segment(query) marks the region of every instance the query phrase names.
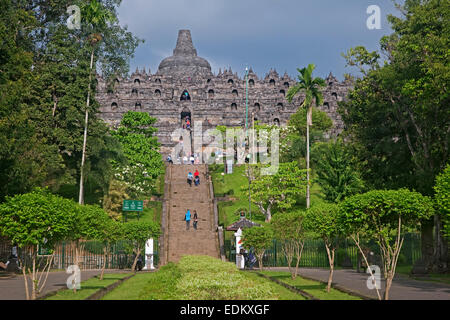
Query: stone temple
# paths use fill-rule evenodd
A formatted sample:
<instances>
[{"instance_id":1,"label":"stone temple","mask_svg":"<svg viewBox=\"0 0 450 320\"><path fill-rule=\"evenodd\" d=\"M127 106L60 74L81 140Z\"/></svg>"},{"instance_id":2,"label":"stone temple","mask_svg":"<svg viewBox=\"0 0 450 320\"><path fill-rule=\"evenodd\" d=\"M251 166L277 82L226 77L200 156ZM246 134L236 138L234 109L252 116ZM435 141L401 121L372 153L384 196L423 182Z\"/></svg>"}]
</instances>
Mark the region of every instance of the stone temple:
<instances>
[{"instance_id":1,"label":"stone temple","mask_svg":"<svg viewBox=\"0 0 450 320\"><path fill-rule=\"evenodd\" d=\"M246 82L230 69L214 74L208 61L198 56L189 30L180 30L173 55L162 60L156 73L136 70L130 77L115 79L113 86L109 86L101 76L98 77L97 100L100 104L100 117L113 127L119 124L123 114L130 110L145 112L157 119L155 126L158 130L157 135L163 154L170 153L172 148L179 142L171 136L173 131L181 127L185 117L189 116L193 127L196 121L202 121L202 131L221 125L232 127L245 127ZM263 124L285 125L301 104L304 97L298 96L289 104L285 97L289 88L297 82L285 74L281 77L275 70L271 70L261 79L250 68L248 84L248 114L249 124L253 120ZM337 102L343 100L352 85L350 81L339 82L331 73L326 79L327 86L323 89L324 105L318 108L327 113L333 121L334 125L329 135L336 136L343 130L343 123L337 111Z\"/></svg>"}]
</instances>

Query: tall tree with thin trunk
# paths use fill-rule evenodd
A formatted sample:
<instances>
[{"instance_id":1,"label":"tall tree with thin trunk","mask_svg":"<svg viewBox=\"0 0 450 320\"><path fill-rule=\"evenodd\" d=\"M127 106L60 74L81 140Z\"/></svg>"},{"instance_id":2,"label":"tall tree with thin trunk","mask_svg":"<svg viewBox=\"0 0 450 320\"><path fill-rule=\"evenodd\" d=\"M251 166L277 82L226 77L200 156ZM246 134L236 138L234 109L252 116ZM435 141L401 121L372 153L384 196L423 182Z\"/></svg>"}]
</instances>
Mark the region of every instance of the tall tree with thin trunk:
<instances>
[{"instance_id":1,"label":"tall tree with thin trunk","mask_svg":"<svg viewBox=\"0 0 450 320\"><path fill-rule=\"evenodd\" d=\"M89 43L92 47L91 50L89 80L85 114L84 132L81 164L80 173L80 180L79 203L84 205L84 168L86 157L86 149L88 125L90 99L91 93L92 71L94 64L95 49L97 45L102 39L101 34L97 32L105 27L108 21L113 21L114 16L96 0L92 0L90 3L83 7L82 16L85 22L92 29L92 33L89 36Z\"/></svg>"},{"instance_id":2,"label":"tall tree with thin trunk","mask_svg":"<svg viewBox=\"0 0 450 320\"><path fill-rule=\"evenodd\" d=\"M323 96L319 88L325 86L325 81L321 78L312 76L313 71L315 68L315 64L309 64L307 68L297 69L299 73L297 84L290 88L287 94L287 100L291 103L296 95L300 94L304 94L305 98L300 107L304 107L308 108L307 116L306 133L307 152L306 153L307 179L306 203L308 209L310 206L310 175L309 171L310 165L310 155L309 128L312 124L312 109L313 105L319 106L323 104Z\"/></svg>"}]
</instances>

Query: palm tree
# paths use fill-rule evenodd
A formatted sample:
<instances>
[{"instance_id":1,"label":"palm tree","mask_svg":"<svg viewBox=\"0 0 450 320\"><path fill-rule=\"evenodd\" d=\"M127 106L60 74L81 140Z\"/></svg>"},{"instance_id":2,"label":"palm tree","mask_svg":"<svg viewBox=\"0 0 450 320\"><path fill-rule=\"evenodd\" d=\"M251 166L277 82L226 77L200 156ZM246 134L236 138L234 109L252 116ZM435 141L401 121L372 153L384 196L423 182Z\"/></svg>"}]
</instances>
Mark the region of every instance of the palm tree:
<instances>
[{"instance_id":1,"label":"palm tree","mask_svg":"<svg viewBox=\"0 0 450 320\"><path fill-rule=\"evenodd\" d=\"M96 0L92 0L82 8L82 17L85 21L88 28L90 28L92 32L88 37L88 42L91 47L91 54L89 74L89 78L87 99L85 113L84 136L83 142L82 157L80 172L80 181L79 204L84 204L84 168L86 156L86 150L87 136L89 112L90 97L91 93L92 72L96 45L101 41L102 37L100 33L95 33L105 28L107 21L113 21L113 16L110 11L106 9Z\"/></svg>"},{"instance_id":2,"label":"palm tree","mask_svg":"<svg viewBox=\"0 0 450 320\"><path fill-rule=\"evenodd\" d=\"M309 126L312 125L312 107L315 102L316 107L323 104L323 96L319 88L326 86L325 82L321 77L313 78L312 73L315 68L315 64L309 64L307 68L297 69L299 73L297 84L289 89L287 95L287 100L291 103L295 96L300 93L304 93L305 99L300 107L307 107L307 124L306 126L307 130L306 134L307 142L306 163L307 167L307 186L306 203L308 209L310 206L310 175L309 171L310 165L310 154L309 131Z\"/></svg>"}]
</instances>

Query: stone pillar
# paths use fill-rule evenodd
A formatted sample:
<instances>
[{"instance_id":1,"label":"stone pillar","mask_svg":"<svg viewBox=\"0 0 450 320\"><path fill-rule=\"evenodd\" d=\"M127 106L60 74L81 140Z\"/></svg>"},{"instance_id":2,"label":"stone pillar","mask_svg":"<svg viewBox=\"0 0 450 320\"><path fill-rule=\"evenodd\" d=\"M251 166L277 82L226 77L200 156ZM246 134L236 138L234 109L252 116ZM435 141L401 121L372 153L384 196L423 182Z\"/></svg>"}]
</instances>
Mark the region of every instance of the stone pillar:
<instances>
[{"instance_id":1,"label":"stone pillar","mask_svg":"<svg viewBox=\"0 0 450 320\"><path fill-rule=\"evenodd\" d=\"M236 243L236 266L240 269L244 269L245 267L245 263L244 256L240 254L240 253L242 246L240 242L241 240L242 235L242 231L240 227L235 234L234 232L234 234Z\"/></svg>"},{"instance_id":2,"label":"stone pillar","mask_svg":"<svg viewBox=\"0 0 450 320\"><path fill-rule=\"evenodd\" d=\"M143 268L143 270L154 270L155 268L153 264L154 246L153 238L149 239L148 239L145 245L145 265Z\"/></svg>"}]
</instances>

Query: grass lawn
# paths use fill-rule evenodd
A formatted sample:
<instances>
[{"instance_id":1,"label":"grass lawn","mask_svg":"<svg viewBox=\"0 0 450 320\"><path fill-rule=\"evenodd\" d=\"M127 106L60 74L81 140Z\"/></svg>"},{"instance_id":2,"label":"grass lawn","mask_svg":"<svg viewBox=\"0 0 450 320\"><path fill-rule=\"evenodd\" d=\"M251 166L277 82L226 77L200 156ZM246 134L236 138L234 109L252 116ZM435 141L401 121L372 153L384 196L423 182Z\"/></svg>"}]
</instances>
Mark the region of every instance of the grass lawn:
<instances>
[{"instance_id":1,"label":"grass lawn","mask_svg":"<svg viewBox=\"0 0 450 320\"><path fill-rule=\"evenodd\" d=\"M263 271L262 273L266 275L274 278L287 284L307 292L317 298L321 300L362 300L361 298L354 296L348 294L335 289L331 288L329 293L326 292L326 284L318 282L305 279L298 276L293 280L289 272Z\"/></svg>"},{"instance_id":2,"label":"grass lawn","mask_svg":"<svg viewBox=\"0 0 450 320\"><path fill-rule=\"evenodd\" d=\"M99 290L108 286L114 283L119 280L131 275L131 273L108 274L104 273L104 279L100 280L97 276L89 279L85 281L81 282L81 289L77 290L76 293L69 289L58 291L58 293L45 299L47 300L83 300L87 298Z\"/></svg>"},{"instance_id":3,"label":"grass lawn","mask_svg":"<svg viewBox=\"0 0 450 320\"><path fill-rule=\"evenodd\" d=\"M233 263L223 262L221 260L205 256L187 256L182 258L178 264L169 263L158 271L153 273L138 274L125 282L103 297L104 300L190 300L194 299L205 300L276 300L306 300L303 296L296 294L277 284L263 278L254 273L238 271Z\"/></svg>"},{"instance_id":4,"label":"grass lawn","mask_svg":"<svg viewBox=\"0 0 450 320\"><path fill-rule=\"evenodd\" d=\"M216 197L221 197L228 195L231 200L218 202L219 220L219 225L226 227L239 220L240 217L238 211L242 208L248 211L249 204L248 197L242 188L248 188L248 180L245 175L246 165L234 165L232 174L226 174L222 176L221 172L224 172L224 165L212 165L210 167L214 189L214 193ZM311 204L313 205L324 201L324 197L321 191L320 187L317 183L312 185L311 190ZM257 223L264 225L265 223L265 218L263 214L261 214L257 206L252 203L251 206L251 220ZM296 207L301 208L306 208L306 196L301 196L299 199ZM225 240L229 240L232 239L232 232L225 232Z\"/></svg>"}]
</instances>

